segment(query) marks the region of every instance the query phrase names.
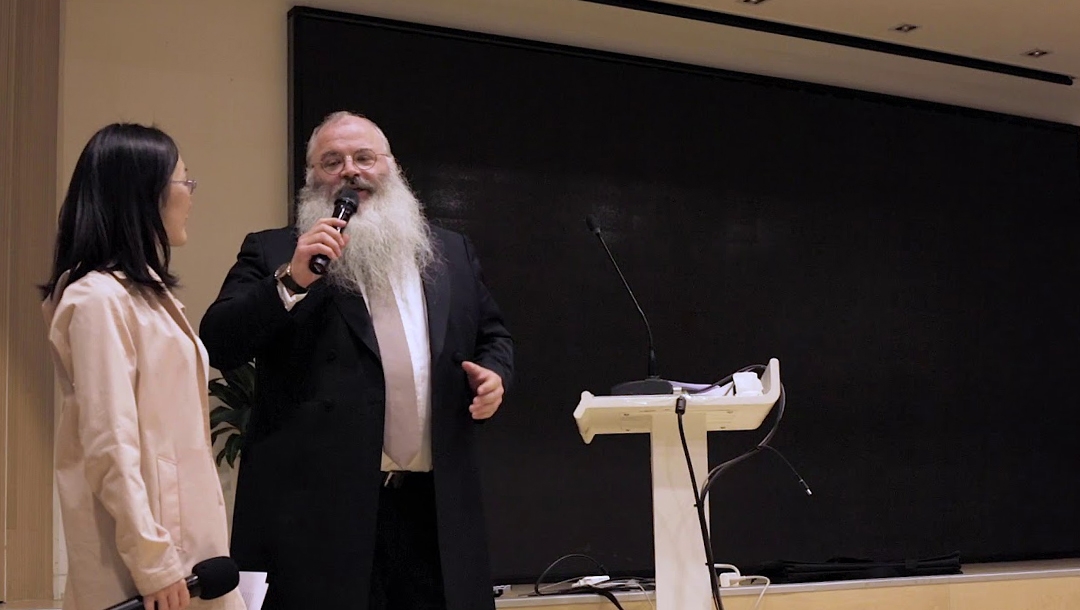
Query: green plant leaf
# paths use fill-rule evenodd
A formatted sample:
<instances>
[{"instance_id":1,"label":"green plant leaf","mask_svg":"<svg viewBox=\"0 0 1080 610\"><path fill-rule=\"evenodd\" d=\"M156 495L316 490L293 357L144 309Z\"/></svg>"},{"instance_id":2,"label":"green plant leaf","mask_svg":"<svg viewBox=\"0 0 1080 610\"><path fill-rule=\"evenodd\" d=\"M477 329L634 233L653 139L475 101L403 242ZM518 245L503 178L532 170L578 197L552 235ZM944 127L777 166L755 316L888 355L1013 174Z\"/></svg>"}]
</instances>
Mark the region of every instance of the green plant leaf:
<instances>
[{"instance_id":1,"label":"green plant leaf","mask_svg":"<svg viewBox=\"0 0 1080 610\"><path fill-rule=\"evenodd\" d=\"M235 409L250 406L250 400L249 396L237 388L232 387L219 383L209 385L209 391L210 395L219 400L225 405Z\"/></svg>"},{"instance_id":2,"label":"green plant leaf","mask_svg":"<svg viewBox=\"0 0 1080 610\"><path fill-rule=\"evenodd\" d=\"M233 369L222 373L228 385L240 391L250 399L253 395L256 377L254 365L250 362Z\"/></svg>"},{"instance_id":3,"label":"green plant leaf","mask_svg":"<svg viewBox=\"0 0 1080 610\"><path fill-rule=\"evenodd\" d=\"M227 433L235 434L237 433L235 429L229 428L219 428L221 429L214 430L211 434L211 443L212 445L216 443L219 436L223 434L229 434Z\"/></svg>"},{"instance_id":4,"label":"green plant leaf","mask_svg":"<svg viewBox=\"0 0 1080 610\"><path fill-rule=\"evenodd\" d=\"M235 409L224 407L216 407L211 413L209 418L211 429L215 429L222 424L236 428L241 421L243 412Z\"/></svg>"},{"instance_id":5,"label":"green plant leaf","mask_svg":"<svg viewBox=\"0 0 1080 610\"><path fill-rule=\"evenodd\" d=\"M229 437L224 448L226 455L226 460L231 468L235 466L235 461L240 452L242 441L240 435L234 435Z\"/></svg>"},{"instance_id":6,"label":"green plant leaf","mask_svg":"<svg viewBox=\"0 0 1080 610\"><path fill-rule=\"evenodd\" d=\"M214 444L221 435L226 435L223 447L214 457L219 467L224 459L232 468L241 451L253 404L256 379L255 363L249 362L230 370L221 372L222 376L210 380L208 384L209 395L222 403L211 411L209 418L211 430L211 440Z\"/></svg>"}]
</instances>

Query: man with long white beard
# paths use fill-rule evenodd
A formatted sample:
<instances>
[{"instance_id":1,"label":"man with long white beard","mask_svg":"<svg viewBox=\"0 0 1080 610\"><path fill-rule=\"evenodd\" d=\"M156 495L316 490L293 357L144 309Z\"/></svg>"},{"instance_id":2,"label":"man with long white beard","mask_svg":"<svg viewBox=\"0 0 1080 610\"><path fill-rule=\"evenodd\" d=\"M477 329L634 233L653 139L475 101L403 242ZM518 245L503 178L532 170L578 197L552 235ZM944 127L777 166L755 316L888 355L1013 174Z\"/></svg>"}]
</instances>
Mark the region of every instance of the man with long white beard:
<instances>
[{"instance_id":1,"label":"man with long white beard","mask_svg":"<svg viewBox=\"0 0 1080 610\"><path fill-rule=\"evenodd\" d=\"M474 425L494 415L513 374L513 345L496 303L486 287L472 246L464 236L430 225L404 179L383 132L370 120L345 111L328 116L308 140L306 184L300 193L296 226L248 234L218 296L203 318L200 333L214 367L225 371L254 360L256 364L255 398L242 449L232 534L232 554L242 569L268 572L267 610L327 607L372 610L471 610L494 607L478 471L473 445ZM359 207L348 222L333 217L335 200L344 187L356 191ZM312 272L310 260L320 254L331 261L324 276Z\"/></svg>"}]
</instances>

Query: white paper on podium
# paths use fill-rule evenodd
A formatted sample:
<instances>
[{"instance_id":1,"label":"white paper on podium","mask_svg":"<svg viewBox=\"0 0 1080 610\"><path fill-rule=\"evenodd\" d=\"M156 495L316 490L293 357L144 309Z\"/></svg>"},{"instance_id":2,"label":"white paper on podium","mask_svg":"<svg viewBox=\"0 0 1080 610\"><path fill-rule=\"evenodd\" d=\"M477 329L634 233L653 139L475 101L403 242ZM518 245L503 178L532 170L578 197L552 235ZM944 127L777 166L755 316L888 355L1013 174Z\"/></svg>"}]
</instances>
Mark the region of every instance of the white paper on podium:
<instances>
[{"instance_id":1,"label":"white paper on podium","mask_svg":"<svg viewBox=\"0 0 1080 610\"><path fill-rule=\"evenodd\" d=\"M667 380L674 388L682 388L689 392L694 393L700 392L700 396L717 396L733 394L732 383L730 382L724 385L712 387L706 391L701 391L713 384L701 383L693 383Z\"/></svg>"},{"instance_id":2,"label":"white paper on podium","mask_svg":"<svg viewBox=\"0 0 1080 610\"><path fill-rule=\"evenodd\" d=\"M241 571L238 588L248 610L260 610L265 598L268 588L265 572L249 572Z\"/></svg>"},{"instance_id":3,"label":"white paper on podium","mask_svg":"<svg viewBox=\"0 0 1080 610\"><path fill-rule=\"evenodd\" d=\"M751 372L733 373L733 381L722 385L683 382L667 380L675 387L681 388L701 396L728 396L732 395L751 396L761 396L762 385L758 376Z\"/></svg>"}]
</instances>

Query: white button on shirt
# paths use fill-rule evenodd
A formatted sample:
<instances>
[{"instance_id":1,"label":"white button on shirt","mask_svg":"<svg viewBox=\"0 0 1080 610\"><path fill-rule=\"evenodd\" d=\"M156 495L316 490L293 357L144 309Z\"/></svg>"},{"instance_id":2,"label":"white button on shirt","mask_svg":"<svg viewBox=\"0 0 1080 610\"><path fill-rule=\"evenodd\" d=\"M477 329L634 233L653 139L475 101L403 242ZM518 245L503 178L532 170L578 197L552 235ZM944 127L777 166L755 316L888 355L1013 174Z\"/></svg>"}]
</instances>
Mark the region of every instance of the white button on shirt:
<instances>
[{"instance_id":1,"label":"white button on shirt","mask_svg":"<svg viewBox=\"0 0 1080 610\"><path fill-rule=\"evenodd\" d=\"M419 452L410 465L396 465L383 451L381 469L388 472L396 470L427 471L432 470L430 417L431 403L430 378L430 353L426 306L423 291L423 286L418 270L411 266L402 281L393 285L394 294L401 316L412 361L422 438ZM278 282L278 293L288 311L308 294L292 295ZM366 288L361 284L361 292L368 303Z\"/></svg>"}]
</instances>

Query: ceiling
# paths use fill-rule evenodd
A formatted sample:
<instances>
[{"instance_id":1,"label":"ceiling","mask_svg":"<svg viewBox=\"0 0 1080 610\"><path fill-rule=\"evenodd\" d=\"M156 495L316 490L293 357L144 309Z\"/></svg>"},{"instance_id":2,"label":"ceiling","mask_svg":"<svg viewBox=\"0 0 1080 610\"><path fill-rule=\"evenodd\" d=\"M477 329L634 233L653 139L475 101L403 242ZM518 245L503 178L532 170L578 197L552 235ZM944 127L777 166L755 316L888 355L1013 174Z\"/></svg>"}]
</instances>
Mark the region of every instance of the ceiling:
<instances>
[{"instance_id":1,"label":"ceiling","mask_svg":"<svg viewBox=\"0 0 1080 610\"><path fill-rule=\"evenodd\" d=\"M311 6L622 53L915 98L1040 119L1080 125L1080 81L1069 86L877 52L577 0L317 0ZM666 4L737 15L1080 77L1080 2L1067 0L768 0L756 5L736 0L666 0ZM907 34L890 29L904 22L920 26ZM1025 53L1036 48L1051 51L1040 58L1027 57Z\"/></svg>"}]
</instances>

